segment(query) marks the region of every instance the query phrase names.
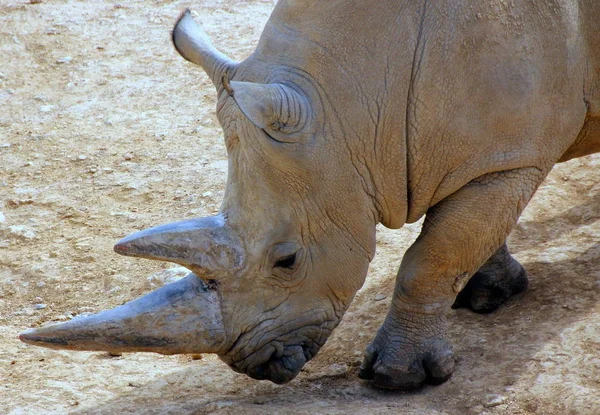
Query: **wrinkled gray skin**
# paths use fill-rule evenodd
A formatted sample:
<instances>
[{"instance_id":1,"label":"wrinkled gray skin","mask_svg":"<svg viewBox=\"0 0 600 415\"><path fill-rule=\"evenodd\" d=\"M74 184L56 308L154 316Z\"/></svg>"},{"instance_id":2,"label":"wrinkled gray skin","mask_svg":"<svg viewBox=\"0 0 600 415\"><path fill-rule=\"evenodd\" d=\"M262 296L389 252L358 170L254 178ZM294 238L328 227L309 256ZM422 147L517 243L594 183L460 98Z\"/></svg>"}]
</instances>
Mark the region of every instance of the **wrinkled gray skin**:
<instances>
[{"instance_id":1,"label":"wrinkled gray skin","mask_svg":"<svg viewBox=\"0 0 600 415\"><path fill-rule=\"evenodd\" d=\"M396 228L426 216L421 235L403 257L389 314L368 349L359 375L379 387L405 389L447 380L456 363L445 334L445 314L471 276L475 274L455 304L486 313L528 284L524 270L509 254L504 241L531 197L556 162L600 151L600 3L594 0L518 0L509 5L493 1L280 0L266 26L256 51L244 62L234 63L215 49L206 36L185 13L174 30L174 44L183 57L203 67L217 87L217 114L223 128L229 161L228 181L220 215L153 229L126 238L114 247L118 253L180 263L194 271L185 284L198 278L207 283L192 291L206 312L201 315L182 306L184 300L164 301L159 289L147 309L126 305L120 312L25 332L20 338L36 345L84 350L150 350L162 353L215 352L235 370L280 383L290 381L323 345L363 283L375 249L375 224ZM156 316L158 323L148 329L147 319Z\"/></svg>"}]
</instances>

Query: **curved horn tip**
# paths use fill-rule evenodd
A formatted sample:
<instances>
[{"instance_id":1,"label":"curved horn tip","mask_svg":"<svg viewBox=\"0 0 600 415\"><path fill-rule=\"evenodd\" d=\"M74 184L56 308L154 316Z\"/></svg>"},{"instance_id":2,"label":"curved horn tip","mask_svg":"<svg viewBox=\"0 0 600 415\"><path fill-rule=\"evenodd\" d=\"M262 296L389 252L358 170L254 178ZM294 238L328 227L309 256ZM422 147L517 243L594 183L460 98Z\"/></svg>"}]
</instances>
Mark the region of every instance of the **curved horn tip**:
<instances>
[{"instance_id":1,"label":"curved horn tip","mask_svg":"<svg viewBox=\"0 0 600 415\"><path fill-rule=\"evenodd\" d=\"M174 36L177 29L177 28L184 19L190 19L194 22L191 14L191 10L187 7L185 10L181 12L175 23L175 24L171 33L172 39L172 40L176 47Z\"/></svg>"},{"instance_id":2,"label":"curved horn tip","mask_svg":"<svg viewBox=\"0 0 600 415\"><path fill-rule=\"evenodd\" d=\"M194 20L189 9L186 9L179 17L171 33L172 42L175 48L182 57L187 60L202 67L206 72L217 87L219 87L223 72L232 69L238 65L228 57L216 49L205 32Z\"/></svg>"}]
</instances>

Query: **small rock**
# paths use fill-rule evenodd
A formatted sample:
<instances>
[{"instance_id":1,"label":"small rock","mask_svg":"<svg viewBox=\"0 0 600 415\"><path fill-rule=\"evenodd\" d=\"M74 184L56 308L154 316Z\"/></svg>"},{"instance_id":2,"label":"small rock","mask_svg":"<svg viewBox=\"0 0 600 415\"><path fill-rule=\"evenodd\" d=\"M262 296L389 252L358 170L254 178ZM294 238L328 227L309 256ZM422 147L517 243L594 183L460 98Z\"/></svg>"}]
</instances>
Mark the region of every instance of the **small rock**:
<instances>
[{"instance_id":1,"label":"small rock","mask_svg":"<svg viewBox=\"0 0 600 415\"><path fill-rule=\"evenodd\" d=\"M34 231L27 227L22 225L14 225L9 227L10 233L14 236L23 238L28 239L33 239L37 237L36 233Z\"/></svg>"},{"instance_id":2,"label":"small rock","mask_svg":"<svg viewBox=\"0 0 600 415\"><path fill-rule=\"evenodd\" d=\"M47 113L53 111L55 107L54 105L44 105L39 107L39 111L43 113Z\"/></svg>"},{"instance_id":3,"label":"small rock","mask_svg":"<svg viewBox=\"0 0 600 415\"><path fill-rule=\"evenodd\" d=\"M264 405L266 402L267 404L267 398L263 396L257 396L253 401L254 404L259 405Z\"/></svg>"},{"instance_id":4,"label":"small rock","mask_svg":"<svg viewBox=\"0 0 600 415\"><path fill-rule=\"evenodd\" d=\"M10 143L2 143L1 145L0 143L0 148L8 148L12 146L12 144Z\"/></svg>"},{"instance_id":5,"label":"small rock","mask_svg":"<svg viewBox=\"0 0 600 415\"><path fill-rule=\"evenodd\" d=\"M203 357L203 355L201 354L191 354L192 361L193 360L201 360Z\"/></svg>"},{"instance_id":6,"label":"small rock","mask_svg":"<svg viewBox=\"0 0 600 415\"><path fill-rule=\"evenodd\" d=\"M61 64L70 63L72 61L72 57L71 56L67 56L59 59L57 59L56 63Z\"/></svg>"},{"instance_id":7,"label":"small rock","mask_svg":"<svg viewBox=\"0 0 600 415\"><path fill-rule=\"evenodd\" d=\"M505 403L507 399L507 397L500 395L487 395L486 397L486 401L483 405L485 406L483 407L490 408L495 407L501 405Z\"/></svg>"},{"instance_id":8,"label":"small rock","mask_svg":"<svg viewBox=\"0 0 600 415\"><path fill-rule=\"evenodd\" d=\"M88 159L87 158L87 156L85 155L80 155L76 158L81 161Z\"/></svg>"},{"instance_id":9,"label":"small rock","mask_svg":"<svg viewBox=\"0 0 600 415\"><path fill-rule=\"evenodd\" d=\"M386 298L387 296L383 294L377 294L374 299L376 301L380 301Z\"/></svg>"},{"instance_id":10,"label":"small rock","mask_svg":"<svg viewBox=\"0 0 600 415\"><path fill-rule=\"evenodd\" d=\"M186 268L182 267L173 267L153 274L147 278L148 283L150 284L150 288L157 288L176 281L188 275L190 271Z\"/></svg>"},{"instance_id":11,"label":"small rock","mask_svg":"<svg viewBox=\"0 0 600 415\"><path fill-rule=\"evenodd\" d=\"M33 316L35 313L33 309L29 308L25 308L21 310L19 310L14 312L13 315L18 315Z\"/></svg>"},{"instance_id":12,"label":"small rock","mask_svg":"<svg viewBox=\"0 0 600 415\"><path fill-rule=\"evenodd\" d=\"M6 77L1 71L0 73L0 80L2 80L6 78Z\"/></svg>"},{"instance_id":13,"label":"small rock","mask_svg":"<svg viewBox=\"0 0 600 415\"><path fill-rule=\"evenodd\" d=\"M126 153L123 157L126 161L132 160L134 156L130 153Z\"/></svg>"},{"instance_id":14,"label":"small rock","mask_svg":"<svg viewBox=\"0 0 600 415\"><path fill-rule=\"evenodd\" d=\"M201 194L203 195L201 196L205 197L209 197L213 195L213 192L209 191L207 191Z\"/></svg>"},{"instance_id":15,"label":"small rock","mask_svg":"<svg viewBox=\"0 0 600 415\"><path fill-rule=\"evenodd\" d=\"M4 223L6 219L5 218L4 214L1 211L0 214L0 223Z\"/></svg>"},{"instance_id":16,"label":"small rock","mask_svg":"<svg viewBox=\"0 0 600 415\"><path fill-rule=\"evenodd\" d=\"M42 3L42 0L30 0L29 3L32 4L38 4Z\"/></svg>"},{"instance_id":17,"label":"small rock","mask_svg":"<svg viewBox=\"0 0 600 415\"><path fill-rule=\"evenodd\" d=\"M348 372L348 366L345 364L338 364L334 363L327 368L326 372L326 376L335 377L345 376Z\"/></svg>"},{"instance_id":18,"label":"small rock","mask_svg":"<svg viewBox=\"0 0 600 415\"><path fill-rule=\"evenodd\" d=\"M45 304L36 304L35 303L34 308L40 310L40 309L44 309L48 306Z\"/></svg>"},{"instance_id":19,"label":"small rock","mask_svg":"<svg viewBox=\"0 0 600 415\"><path fill-rule=\"evenodd\" d=\"M37 303L42 303L43 299L44 298L38 297L36 297L34 301Z\"/></svg>"},{"instance_id":20,"label":"small rock","mask_svg":"<svg viewBox=\"0 0 600 415\"><path fill-rule=\"evenodd\" d=\"M109 356L114 357L121 357L123 353L114 351L109 351L108 354Z\"/></svg>"}]
</instances>

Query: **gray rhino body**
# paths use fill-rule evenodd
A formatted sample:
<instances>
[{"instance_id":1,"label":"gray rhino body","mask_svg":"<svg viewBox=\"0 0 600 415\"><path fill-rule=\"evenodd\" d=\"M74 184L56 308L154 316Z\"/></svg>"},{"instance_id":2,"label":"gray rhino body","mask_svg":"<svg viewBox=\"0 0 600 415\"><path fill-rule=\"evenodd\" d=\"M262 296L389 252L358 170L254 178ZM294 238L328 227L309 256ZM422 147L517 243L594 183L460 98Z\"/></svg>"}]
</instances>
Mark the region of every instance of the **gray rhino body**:
<instances>
[{"instance_id":1,"label":"gray rhino body","mask_svg":"<svg viewBox=\"0 0 600 415\"><path fill-rule=\"evenodd\" d=\"M145 230L120 241L114 249L122 254L176 262L194 271L188 278L124 306L91 317L22 333L21 340L42 346L82 350L149 351L164 353L215 352L235 370L280 383L291 380L325 342L363 283L375 249L375 224L396 228L426 216L421 235L403 257L389 314L368 349L359 375L384 388L411 388L448 379L456 363L445 333L445 315L454 302L485 313L528 285L523 268L509 255L505 241L530 198L556 162L600 151L600 3L594 0L471 1L280 0L267 24L255 53L239 64L219 53L186 12L172 33L176 48L187 59L204 67L218 92L217 114L223 127L229 160L228 182L220 215Z\"/></svg>"}]
</instances>

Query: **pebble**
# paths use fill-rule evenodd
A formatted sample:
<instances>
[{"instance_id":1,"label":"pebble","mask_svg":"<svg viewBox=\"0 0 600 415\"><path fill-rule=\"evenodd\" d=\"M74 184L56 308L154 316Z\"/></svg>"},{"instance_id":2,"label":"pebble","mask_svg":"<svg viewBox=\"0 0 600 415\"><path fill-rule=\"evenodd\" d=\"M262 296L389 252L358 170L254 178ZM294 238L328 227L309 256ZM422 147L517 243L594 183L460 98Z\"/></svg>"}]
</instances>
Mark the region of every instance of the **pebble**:
<instances>
[{"instance_id":1,"label":"pebble","mask_svg":"<svg viewBox=\"0 0 600 415\"><path fill-rule=\"evenodd\" d=\"M157 288L176 281L188 275L190 271L186 268L182 267L174 267L158 272L147 277L147 280L150 285L150 288Z\"/></svg>"},{"instance_id":2,"label":"pebble","mask_svg":"<svg viewBox=\"0 0 600 415\"><path fill-rule=\"evenodd\" d=\"M123 157L126 161L132 160L134 156L130 153L126 153Z\"/></svg>"},{"instance_id":3,"label":"pebble","mask_svg":"<svg viewBox=\"0 0 600 415\"><path fill-rule=\"evenodd\" d=\"M345 364L340 364L334 363L329 366L326 371L326 376L335 377L345 376L348 372L348 366Z\"/></svg>"},{"instance_id":4,"label":"pebble","mask_svg":"<svg viewBox=\"0 0 600 415\"><path fill-rule=\"evenodd\" d=\"M213 192L209 191L207 191L201 194L203 195L201 196L205 197L209 197L213 195Z\"/></svg>"},{"instance_id":5,"label":"pebble","mask_svg":"<svg viewBox=\"0 0 600 415\"><path fill-rule=\"evenodd\" d=\"M14 312L13 315L18 315L33 316L35 312L34 311L33 309L29 308L24 308L24 309L17 311Z\"/></svg>"},{"instance_id":6,"label":"pebble","mask_svg":"<svg viewBox=\"0 0 600 415\"><path fill-rule=\"evenodd\" d=\"M1 145L0 143L0 148L8 148L12 146L12 144L10 143L2 143Z\"/></svg>"},{"instance_id":7,"label":"pebble","mask_svg":"<svg viewBox=\"0 0 600 415\"><path fill-rule=\"evenodd\" d=\"M78 160L86 160L87 158L87 156L83 155L79 155L78 158Z\"/></svg>"},{"instance_id":8,"label":"pebble","mask_svg":"<svg viewBox=\"0 0 600 415\"><path fill-rule=\"evenodd\" d=\"M38 297L36 297L34 301L37 303L42 303L43 299L44 298Z\"/></svg>"},{"instance_id":9,"label":"pebble","mask_svg":"<svg viewBox=\"0 0 600 415\"><path fill-rule=\"evenodd\" d=\"M486 398L486 402L484 403L484 407L489 408L495 407L503 404L506 402L507 398L506 396L498 395L493 394L495 395L487 395Z\"/></svg>"},{"instance_id":10,"label":"pebble","mask_svg":"<svg viewBox=\"0 0 600 415\"><path fill-rule=\"evenodd\" d=\"M53 109L56 107L53 105L44 105L39 107L39 111L43 113L47 113L53 111Z\"/></svg>"},{"instance_id":11,"label":"pebble","mask_svg":"<svg viewBox=\"0 0 600 415\"><path fill-rule=\"evenodd\" d=\"M374 298L375 301L380 301L386 298L387 296L383 294L377 294Z\"/></svg>"},{"instance_id":12,"label":"pebble","mask_svg":"<svg viewBox=\"0 0 600 415\"><path fill-rule=\"evenodd\" d=\"M268 401L266 397L262 396L257 396L253 401L254 404L259 405L264 405Z\"/></svg>"},{"instance_id":13,"label":"pebble","mask_svg":"<svg viewBox=\"0 0 600 415\"><path fill-rule=\"evenodd\" d=\"M109 351L108 354L109 356L114 357L121 357L123 353L114 351Z\"/></svg>"},{"instance_id":14,"label":"pebble","mask_svg":"<svg viewBox=\"0 0 600 415\"><path fill-rule=\"evenodd\" d=\"M9 227L10 232L13 236L22 237L28 239L33 239L37 237L36 233L34 231L27 227L22 225L14 225Z\"/></svg>"},{"instance_id":15,"label":"pebble","mask_svg":"<svg viewBox=\"0 0 600 415\"><path fill-rule=\"evenodd\" d=\"M34 308L39 310L42 309L44 309L48 306L45 304L39 303L41 304L36 304L35 303Z\"/></svg>"},{"instance_id":16,"label":"pebble","mask_svg":"<svg viewBox=\"0 0 600 415\"><path fill-rule=\"evenodd\" d=\"M61 64L70 63L72 61L72 57L71 56L67 56L59 59L57 59L56 63Z\"/></svg>"},{"instance_id":17,"label":"pebble","mask_svg":"<svg viewBox=\"0 0 600 415\"><path fill-rule=\"evenodd\" d=\"M0 211L0 223L4 223L6 219L5 218L4 214Z\"/></svg>"}]
</instances>

